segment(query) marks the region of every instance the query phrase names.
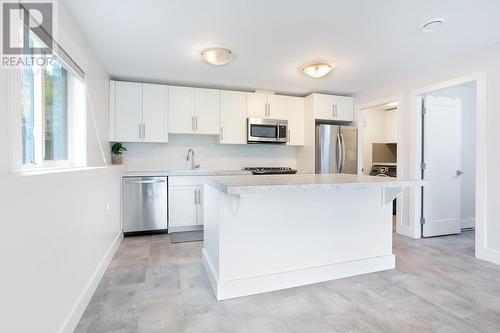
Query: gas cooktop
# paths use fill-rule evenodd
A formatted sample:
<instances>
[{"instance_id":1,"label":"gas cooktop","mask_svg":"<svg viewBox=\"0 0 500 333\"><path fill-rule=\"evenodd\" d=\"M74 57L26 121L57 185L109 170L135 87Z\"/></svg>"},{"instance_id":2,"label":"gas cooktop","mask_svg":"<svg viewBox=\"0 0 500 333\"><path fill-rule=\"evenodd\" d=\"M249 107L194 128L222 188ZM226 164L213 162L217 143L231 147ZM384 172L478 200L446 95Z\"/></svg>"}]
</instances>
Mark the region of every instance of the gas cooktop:
<instances>
[{"instance_id":1,"label":"gas cooktop","mask_svg":"<svg viewBox=\"0 0 500 333\"><path fill-rule=\"evenodd\" d=\"M289 167L247 167L242 170L249 171L250 171L255 175L278 174L293 174L297 173L297 170L295 170Z\"/></svg>"}]
</instances>

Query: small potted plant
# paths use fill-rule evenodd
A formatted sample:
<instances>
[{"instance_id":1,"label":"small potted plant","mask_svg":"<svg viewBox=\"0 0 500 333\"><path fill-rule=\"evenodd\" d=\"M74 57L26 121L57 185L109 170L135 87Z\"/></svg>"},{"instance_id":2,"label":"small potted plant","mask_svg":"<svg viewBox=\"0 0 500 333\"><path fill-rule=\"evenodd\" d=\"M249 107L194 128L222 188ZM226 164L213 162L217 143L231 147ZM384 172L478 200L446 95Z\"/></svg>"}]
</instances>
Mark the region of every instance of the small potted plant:
<instances>
[{"instance_id":1,"label":"small potted plant","mask_svg":"<svg viewBox=\"0 0 500 333\"><path fill-rule=\"evenodd\" d=\"M113 144L111 149L112 153L112 164L119 165L121 165L123 162L122 157L122 153L127 150L123 145L122 143L118 142L117 142Z\"/></svg>"}]
</instances>

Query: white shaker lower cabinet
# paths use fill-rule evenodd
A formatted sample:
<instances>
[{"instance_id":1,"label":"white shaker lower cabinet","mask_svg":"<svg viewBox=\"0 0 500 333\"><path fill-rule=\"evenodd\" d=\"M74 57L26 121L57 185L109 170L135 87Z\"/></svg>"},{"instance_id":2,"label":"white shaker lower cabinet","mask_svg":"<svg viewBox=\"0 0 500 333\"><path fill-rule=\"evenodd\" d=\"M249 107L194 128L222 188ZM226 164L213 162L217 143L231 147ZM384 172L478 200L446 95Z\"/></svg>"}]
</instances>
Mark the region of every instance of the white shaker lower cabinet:
<instances>
[{"instance_id":1,"label":"white shaker lower cabinet","mask_svg":"<svg viewBox=\"0 0 500 333\"><path fill-rule=\"evenodd\" d=\"M220 120L219 143L224 144L247 144L247 130L246 93L242 92L221 90L220 95Z\"/></svg>"},{"instance_id":2,"label":"white shaker lower cabinet","mask_svg":"<svg viewBox=\"0 0 500 333\"><path fill-rule=\"evenodd\" d=\"M201 177L197 176L193 176L191 177L169 177L168 182L168 224L169 232L176 232L202 229L203 223L203 187Z\"/></svg>"},{"instance_id":3,"label":"white shaker lower cabinet","mask_svg":"<svg viewBox=\"0 0 500 333\"><path fill-rule=\"evenodd\" d=\"M288 121L288 138L287 145L293 145L297 146L304 145L304 98L298 97L287 97L286 114L286 118Z\"/></svg>"}]
</instances>

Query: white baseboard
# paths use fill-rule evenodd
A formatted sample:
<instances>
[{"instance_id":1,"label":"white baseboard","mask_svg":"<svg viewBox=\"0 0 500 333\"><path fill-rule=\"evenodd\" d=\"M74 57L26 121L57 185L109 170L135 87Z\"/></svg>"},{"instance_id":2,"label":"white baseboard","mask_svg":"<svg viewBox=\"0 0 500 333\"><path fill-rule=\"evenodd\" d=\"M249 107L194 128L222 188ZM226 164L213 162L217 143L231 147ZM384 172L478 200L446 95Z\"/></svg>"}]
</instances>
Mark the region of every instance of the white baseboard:
<instances>
[{"instance_id":1,"label":"white baseboard","mask_svg":"<svg viewBox=\"0 0 500 333\"><path fill-rule=\"evenodd\" d=\"M219 281L215 273L209 257L203 248L202 255L202 261L216 296L217 300L221 300L251 295L317 283L353 276L395 268L395 255L390 255L334 264L291 271L226 281Z\"/></svg>"},{"instance_id":2,"label":"white baseboard","mask_svg":"<svg viewBox=\"0 0 500 333\"><path fill-rule=\"evenodd\" d=\"M492 249L487 248L479 249L476 246L476 258L490 262L495 264L500 265L500 251Z\"/></svg>"},{"instance_id":3,"label":"white baseboard","mask_svg":"<svg viewBox=\"0 0 500 333\"><path fill-rule=\"evenodd\" d=\"M109 248L104 256L84 289L81 293L71 310L67 318L59 331L61 333L73 333L90 301L102 278L105 272L118 248L123 238L123 233L120 231Z\"/></svg>"},{"instance_id":4,"label":"white baseboard","mask_svg":"<svg viewBox=\"0 0 500 333\"><path fill-rule=\"evenodd\" d=\"M468 217L466 218L462 218L461 221L461 228L470 228L475 227L475 217Z\"/></svg>"}]
</instances>

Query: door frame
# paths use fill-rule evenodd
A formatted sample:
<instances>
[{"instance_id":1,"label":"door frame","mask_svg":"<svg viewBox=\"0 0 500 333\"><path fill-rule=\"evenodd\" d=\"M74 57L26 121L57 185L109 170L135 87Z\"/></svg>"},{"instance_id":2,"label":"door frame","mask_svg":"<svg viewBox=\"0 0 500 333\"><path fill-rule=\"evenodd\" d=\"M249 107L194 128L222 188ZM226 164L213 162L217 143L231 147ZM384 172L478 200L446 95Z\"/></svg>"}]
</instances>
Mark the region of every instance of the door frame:
<instances>
[{"instance_id":1,"label":"door frame","mask_svg":"<svg viewBox=\"0 0 500 333\"><path fill-rule=\"evenodd\" d=\"M410 101L411 113L411 128L415 134L410 136L410 146L412 171L411 173L413 177L420 178L422 149L422 136L421 125L422 121L421 106L422 96L439 90L472 82L476 82L476 139L476 180L475 178L476 188L475 198L476 206L476 220L475 247L476 257L486 258L489 257L486 253L485 235L486 203L485 197L486 183L486 137L487 87L487 76L486 71L483 71L440 82L416 89L411 91ZM414 232L415 238L420 238L421 234L420 218L421 210L421 190L420 188L415 191L414 199L411 202L414 216L413 221Z\"/></svg>"},{"instance_id":2,"label":"door frame","mask_svg":"<svg viewBox=\"0 0 500 333\"><path fill-rule=\"evenodd\" d=\"M401 117L401 110L400 106L402 101L402 95L394 95L356 106L355 116L356 114L356 124L358 128L358 174L363 174L362 170L364 162L363 158L364 152L362 148L364 140L364 131L365 111L368 109L375 108L396 101L398 102L397 127L397 164L397 177L403 177L403 143L401 140L403 136L401 132L403 117ZM397 198L396 205L396 233L412 237L411 233L407 230L407 226L403 225L403 213L406 208L404 205L403 195L401 195Z\"/></svg>"}]
</instances>

